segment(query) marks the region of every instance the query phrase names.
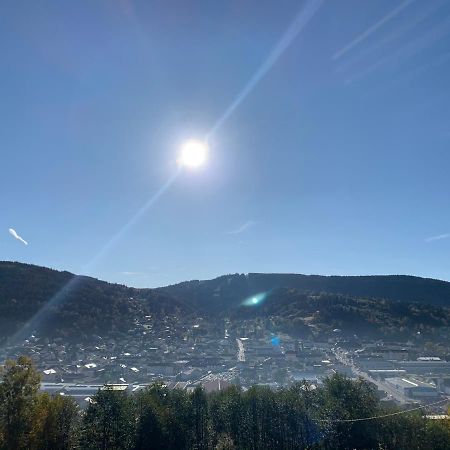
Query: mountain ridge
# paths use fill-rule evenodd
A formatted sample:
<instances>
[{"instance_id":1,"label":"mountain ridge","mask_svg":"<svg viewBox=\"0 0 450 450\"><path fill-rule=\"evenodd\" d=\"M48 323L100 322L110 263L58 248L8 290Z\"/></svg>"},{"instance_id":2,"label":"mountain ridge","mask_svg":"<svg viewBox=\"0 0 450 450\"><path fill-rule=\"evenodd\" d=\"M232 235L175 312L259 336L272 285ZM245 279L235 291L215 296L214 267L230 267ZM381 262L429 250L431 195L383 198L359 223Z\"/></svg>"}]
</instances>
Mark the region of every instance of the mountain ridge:
<instances>
[{"instance_id":1,"label":"mountain ridge","mask_svg":"<svg viewBox=\"0 0 450 450\"><path fill-rule=\"evenodd\" d=\"M20 261L0 260L0 270L6 265L12 265L33 268L39 268L47 271L65 274L72 276L82 277L91 279L110 284L122 286L134 289L162 289L186 283L197 282L204 282L232 276L274 276L291 277L289 276L299 277L327 279L335 279L333 278L346 279L377 278L386 278L397 277L407 279L417 279L443 283L450 285L450 281L431 277L424 277L416 275L406 274L376 274L354 275L332 275L310 274L304 274L293 272L254 272L240 273L238 272L220 275L216 277L204 279L196 278L190 280L186 280L156 287L136 287L131 285L105 280L88 275L74 273L66 270L30 263L25 263Z\"/></svg>"},{"instance_id":2,"label":"mountain ridge","mask_svg":"<svg viewBox=\"0 0 450 450\"><path fill-rule=\"evenodd\" d=\"M304 292L324 292L336 294L385 299L400 301L419 302L439 306L450 306L450 282L429 278L425 278L408 275L327 276L319 275L286 274L249 273L243 274L224 275L210 280L195 280L183 282L161 288L156 288L172 294L188 296L198 306L205 306L218 289L227 296L229 290L229 297L235 296L237 290L243 298L263 292L269 292L279 288L294 288Z\"/></svg>"},{"instance_id":3,"label":"mountain ridge","mask_svg":"<svg viewBox=\"0 0 450 450\"><path fill-rule=\"evenodd\" d=\"M318 275L253 273L224 275L210 280L193 280L157 288L135 288L44 267L16 262L0 261L0 339L5 339L23 328L29 335L35 326L33 321L40 310L46 308L38 327L45 334L61 336L68 339L79 339L94 334L125 335L143 315L151 315L155 320L169 314L185 317L192 315L209 317L210 321L227 317L277 317L291 328L304 328L304 317L314 315L323 329L333 322L335 329L339 327L327 310L333 310L341 317L340 322L350 329L363 317L369 323L375 323L375 330L382 330L384 320L390 323L390 333L401 320L403 315L407 316L404 323L413 326L446 327L450 320L450 282L406 275L344 276L324 276ZM318 310L316 315L314 296L318 298ZM416 303L420 305L418 317ZM289 317L295 318L294 323Z\"/></svg>"}]
</instances>

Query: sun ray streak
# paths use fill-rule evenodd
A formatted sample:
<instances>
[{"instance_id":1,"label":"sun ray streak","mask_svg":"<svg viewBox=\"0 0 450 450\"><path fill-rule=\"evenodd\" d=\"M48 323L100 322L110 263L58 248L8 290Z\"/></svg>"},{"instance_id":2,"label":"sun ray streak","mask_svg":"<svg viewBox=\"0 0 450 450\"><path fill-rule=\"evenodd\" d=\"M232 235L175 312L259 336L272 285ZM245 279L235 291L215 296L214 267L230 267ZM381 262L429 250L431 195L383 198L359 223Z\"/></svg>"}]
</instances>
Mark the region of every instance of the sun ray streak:
<instances>
[{"instance_id":1,"label":"sun ray streak","mask_svg":"<svg viewBox=\"0 0 450 450\"><path fill-rule=\"evenodd\" d=\"M8 341L8 345L18 345L32 333L39 328L48 317L50 312L56 307L66 301L68 295L75 290L84 277L75 275L55 294L51 297L49 301L42 306L40 310L15 333ZM83 272L87 272L120 241L120 240L138 221L160 198L167 191L180 175L182 168L178 167L177 171L171 176L127 222L97 253L83 268Z\"/></svg>"},{"instance_id":2,"label":"sun ray streak","mask_svg":"<svg viewBox=\"0 0 450 450\"><path fill-rule=\"evenodd\" d=\"M267 58L229 106L215 124L209 132L207 136L207 141L220 128L236 109L255 87L259 82L269 71L294 40L310 21L316 13L324 0L311 0L301 10L292 23L272 50Z\"/></svg>"},{"instance_id":3,"label":"sun ray streak","mask_svg":"<svg viewBox=\"0 0 450 450\"><path fill-rule=\"evenodd\" d=\"M225 111L206 136L206 142L220 128L236 109L274 65L289 46L310 21L316 13L322 4L324 0L309 0L296 17L292 23L272 50L266 59L235 99ZM64 302L69 292L74 290L83 278L78 276L75 276L65 285L9 340L9 345L14 345L24 339L32 332L37 329L46 318L50 309ZM133 227L142 216L150 209L175 181L182 171L181 165L176 172L166 182L131 218L99 251L83 269L83 273L87 271L100 259L119 241L129 229Z\"/></svg>"},{"instance_id":4,"label":"sun ray streak","mask_svg":"<svg viewBox=\"0 0 450 450\"><path fill-rule=\"evenodd\" d=\"M94 257L83 269L83 271L87 271L113 247L139 220L160 198L171 186L179 176L183 168L178 167L177 171L167 180L129 220L102 248Z\"/></svg>"}]
</instances>

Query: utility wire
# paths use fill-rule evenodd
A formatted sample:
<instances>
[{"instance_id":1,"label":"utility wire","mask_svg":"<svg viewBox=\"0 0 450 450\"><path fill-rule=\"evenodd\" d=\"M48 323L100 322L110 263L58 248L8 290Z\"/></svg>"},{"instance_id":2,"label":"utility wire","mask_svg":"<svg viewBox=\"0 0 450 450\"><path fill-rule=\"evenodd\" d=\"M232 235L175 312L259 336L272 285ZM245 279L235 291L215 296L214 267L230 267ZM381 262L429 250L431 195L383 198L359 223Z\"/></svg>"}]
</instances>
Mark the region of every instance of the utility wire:
<instances>
[{"instance_id":1,"label":"utility wire","mask_svg":"<svg viewBox=\"0 0 450 450\"><path fill-rule=\"evenodd\" d=\"M436 405L444 403L449 401L448 399L444 399L437 402L431 403L430 404L414 408L407 410L399 411L382 415L361 418L351 419L317 419L316 422L337 423L346 423L366 421L373 420L390 417L404 414L419 410Z\"/></svg>"}]
</instances>

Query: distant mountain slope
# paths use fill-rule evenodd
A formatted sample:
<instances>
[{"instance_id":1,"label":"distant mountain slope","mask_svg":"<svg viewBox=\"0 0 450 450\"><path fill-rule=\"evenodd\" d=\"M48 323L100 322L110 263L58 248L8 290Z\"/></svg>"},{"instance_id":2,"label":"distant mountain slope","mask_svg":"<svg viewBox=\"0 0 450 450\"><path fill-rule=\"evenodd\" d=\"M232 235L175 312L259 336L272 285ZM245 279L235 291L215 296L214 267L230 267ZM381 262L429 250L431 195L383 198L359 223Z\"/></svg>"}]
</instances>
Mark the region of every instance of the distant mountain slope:
<instances>
[{"instance_id":1,"label":"distant mountain slope","mask_svg":"<svg viewBox=\"0 0 450 450\"><path fill-rule=\"evenodd\" d=\"M271 274L251 273L247 275L237 274L219 277L214 280L185 282L159 289L160 290L176 297L182 297L200 309L217 311L226 310L237 306L248 297L261 292L270 292L278 288L294 288L298 291L316 293L324 292L366 298L374 298L423 303L438 306L450 306L450 283L445 281L409 276L397 275L375 276L329 276L290 274Z\"/></svg>"},{"instance_id":2,"label":"distant mountain slope","mask_svg":"<svg viewBox=\"0 0 450 450\"><path fill-rule=\"evenodd\" d=\"M378 338L383 337L409 339L418 337L446 342L450 336L450 308L448 308L421 303L372 298L363 298L331 293L307 294L294 288L276 288L266 296L255 296L256 302L248 301L231 312L230 318L251 319L258 318L262 320L269 318L279 329L295 335L305 337L338 335L347 337L351 337L356 334L360 337Z\"/></svg>"},{"instance_id":3,"label":"distant mountain slope","mask_svg":"<svg viewBox=\"0 0 450 450\"><path fill-rule=\"evenodd\" d=\"M89 335L98 334L122 333L132 328L134 320L144 314L156 314L181 312L186 313L190 311L185 305L171 298L167 294L147 289L142 290L109 283L85 276L77 276L68 272L62 272L42 267L14 262L0 262L0 337L10 336L21 328L45 306L46 311L39 323L39 331L45 334L65 337L69 339L79 339ZM31 323L31 331L35 324Z\"/></svg>"},{"instance_id":4,"label":"distant mountain slope","mask_svg":"<svg viewBox=\"0 0 450 450\"><path fill-rule=\"evenodd\" d=\"M360 324L365 323L375 333L400 326L413 329L436 328L446 328L450 322L450 282L407 276L326 277L289 274L268 274L228 275L205 281L191 281L155 289L137 289L33 265L5 261L0 263L0 339L11 336L28 323L27 334L34 330L35 322L29 319L39 317L38 327L40 334L62 337L69 340L83 340L95 334L104 335L122 334L133 328L135 321L150 313L156 320L163 315L172 314L185 317L191 314L205 316L210 320L221 319L226 315L232 317L274 317L279 323L283 323L294 332L299 332L307 326L316 325L322 329L345 327L351 332L352 327L361 331ZM264 301L252 308L245 308L244 301L263 292ZM45 305L45 314L35 316ZM421 306L413 306L410 302L420 302ZM310 317L311 323L305 324L305 317Z\"/></svg>"}]
</instances>

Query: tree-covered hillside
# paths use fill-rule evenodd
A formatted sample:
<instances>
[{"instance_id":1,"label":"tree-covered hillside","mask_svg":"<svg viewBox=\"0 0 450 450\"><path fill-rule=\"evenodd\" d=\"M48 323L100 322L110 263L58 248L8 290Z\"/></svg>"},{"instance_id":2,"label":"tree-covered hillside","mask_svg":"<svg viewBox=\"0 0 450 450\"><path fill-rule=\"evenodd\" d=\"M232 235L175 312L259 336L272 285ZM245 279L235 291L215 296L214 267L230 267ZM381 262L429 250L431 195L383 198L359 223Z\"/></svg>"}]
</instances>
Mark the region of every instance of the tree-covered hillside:
<instances>
[{"instance_id":1,"label":"tree-covered hillside","mask_svg":"<svg viewBox=\"0 0 450 450\"><path fill-rule=\"evenodd\" d=\"M229 275L206 281L193 281L156 289L137 289L36 266L10 262L0 262L0 339L11 336L22 328L28 336L38 324L39 334L80 341L93 335L109 335L128 332L143 315L151 314L157 319L160 315L177 314L181 316L200 315L212 320L221 320L227 316L239 320L243 318L270 318L276 327L298 335L313 335L317 333L330 333L334 329L342 329L343 333L373 336L408 337L417 332L430 336L442 336L448 333L450 322L450 309L439 305L449 305L450 283L413 277L310 277L302 275L275 275L269 274ZM248 302L254 295L259 300L254 304Z\"/></svg>"},{"instance_id":2,"label":"tree-covered hillside","mask_svg":"<svg viewBox=\"0 0 450 450\"><path fill-rule=\"evenodd\" d=\"M42 335L58 336L68 339L79 340L95 334L99 335L115 333L123 333L132 328L135 318L147 314L184 313L189 312L185 305L171 298L162 292L150 290L139 290L121 285L104 282L93 278L74 275L68 272L61 272L37 266L8 262L0 262L0 338L12 335L27 324L29 333L34 332L35 322L27 323L32 319L45 307L45 313L39 315L38 331Z\"/></svg>"},{"instance_id":3,"label":"tree-covered hillside","mask_svg":"<svg viewBox=\"0 0 450 450\"><path fill-rule=\"evenodd\" d=\"M279 288L292 288L300 292L319 293L324 292L351 296L361 298L373 298L422 303L439 306L450 306L450 283L445 281L409 276L397 275L375 276L329 276L290 274L265 274L251 273L246 275L242 274L227 275L210 280L185 282L160 289L175 296L182 297L198 307L218 311L223 311L238 305L247 297L263 292L269 292Z\"/></svg>"},{"instance_id":4,"label":"tree-covered hillside","mask_svg":"<svg viewBox=\"0 0 450 450\"><path fill-rule=\"evenodd\" d=\"M338 334L347 337L356 334L360 337L368 338L387 337L391 338L408 339L419 334L423 337L441 339L450 335L450 309L421 303L368 298L360 298L344 295L323 293L319 294L307 294L295 289L280 288L272 291L266 296L255 296L256 302L247 301L234 311L231 317L238 317L242 319L255 317L264 318L270 317L279 329L303 337L309 337Z\"/></svg>"}]
</instances>

